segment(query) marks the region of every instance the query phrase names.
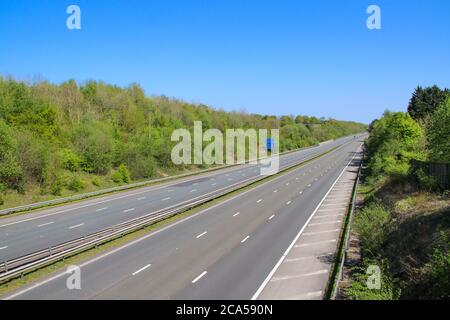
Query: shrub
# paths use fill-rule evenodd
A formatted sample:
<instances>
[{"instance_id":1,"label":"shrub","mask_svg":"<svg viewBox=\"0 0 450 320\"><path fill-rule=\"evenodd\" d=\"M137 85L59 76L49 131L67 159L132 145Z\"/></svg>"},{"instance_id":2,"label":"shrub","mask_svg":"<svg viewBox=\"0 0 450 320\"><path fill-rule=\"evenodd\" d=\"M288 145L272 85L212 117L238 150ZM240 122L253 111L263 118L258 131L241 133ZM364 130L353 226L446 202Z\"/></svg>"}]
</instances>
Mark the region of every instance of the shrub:
<instances>
[{"instance_id":1,"label":"shrub","mask_svg":"<svg viewBox=\"0 0 450 320\"><path fill-rule=\"evenodd\" d=\"M404 298L409 299L450 299L450 243L448 235L444 232L441 232L438 243L434 248L429 261L421 270L417 278L413 281L412 285L407 287L404 293Z\"/></svg>"},{"instance_id":2,"label":"shrub","mask_svg":"<svg viewBox=\"0 0 450 320\"><path fill-rule=\"evenodd\" d=\"M450 120L450 97L446 102L439 106L436 110L432 115L427 125L427 136L429 152L429 156L430 160L437 162L442 162L446 163L450 162L450 128L449 124Z\"/></svg>"},{"instance_id":3,"label":"shrub","mask_svg":"<svg viewBox=\"0 0 450 320\"><path fill-rule=\"evenodd\" d=\"M382 205L376 202L372 202L356 214L354 220L354 226L357 233L358 233L362 248L364 254L370 257L374 257L381 245L387 233L387 225L390 215L388 210Z\"/></svg>"},{"instance_id":4,"label":"shrub","mask_svg":"<svg viewBox=\"0 0 450 320\"><path fill-rule=\"evenodd\" d=\"M94 176L92 180L92 184L95 186L97 186L97 187L101 185L101 181L99 177L95 176Z\"/></svg>"},{"instance_id":5,"label":"shrub","mask_svg":"<svg viewBox=\"0 0 450 320\"><path fill-rule=\"evenodd\" d=\"M129 171L125 165L123 164L121 164L114 174L113 173L112 180L116 183L129 183L131 179L130 180L130 175Z\"/></svg>"},{"instance_id":6,"label":"shrub","mask_svg":"<svg viewBox=\"0 0 450 320\"><path fill-rule=\"evenodd\" d=\"M11 188L20 189L22 183L23 175L23 171L15 155L17 148L17 142L15 138L13 138L13 133L10 127L0 119L0 183Z\"/></svg>"},{"instance_id":7,"label":"shrub","mask_svg":"<svg viewBox=\"0 0 450 320\"><path fill-rule=\"evenodd\" d=\"M53 195L57 196L61 195L62 190L64 186L64 182L62 178L60 177L56 177L56 178L52 184L51 183L50 189L50 193Z\"/></svg>"},{"instance_id":8,"label":"shrub","mask_svg":"<svg viewBox=\"0 0 450 320\"><path fill-rule=\"evenodd\" d=\"M70 180L67 186L69 190L71 190L77 192L83 189L84 189L85 185L83 181L79 178L77 176L73 176Z\"/></svg>"},{"instance_id":9,"label":"shrub","mask_svg":"<svg viewBox=\"0 0 450 320\"><path fill-rule=\"evenodd\" d=\"M77 171L80 167L80 165L82 162L82 160L73 150L65 148L60 151L62 164L63 168L73 172Z\"/></svg>"},{"instance_id":10,"label":"shrub","mask_svg":"<svg viewBox=\"0 0 450 320\"><path fill-rule=\"evenodd\" d=\"M0 193L0 205L1 207L4 203L4 201L2 196Z\"/></svg>"},{"instance_id":11,"label":"shrub","mask_svg":"<svg viewBox=\"0 0 450 320\"><path fill-rule=\"evenodd\" d=\"M433 177L424 172L425 171L421 168L417 170L416 169L415 174L417 178L419 186L423 189L428 190L435 190L438 186L437 180Z\"/></svg>"}]
</instances>

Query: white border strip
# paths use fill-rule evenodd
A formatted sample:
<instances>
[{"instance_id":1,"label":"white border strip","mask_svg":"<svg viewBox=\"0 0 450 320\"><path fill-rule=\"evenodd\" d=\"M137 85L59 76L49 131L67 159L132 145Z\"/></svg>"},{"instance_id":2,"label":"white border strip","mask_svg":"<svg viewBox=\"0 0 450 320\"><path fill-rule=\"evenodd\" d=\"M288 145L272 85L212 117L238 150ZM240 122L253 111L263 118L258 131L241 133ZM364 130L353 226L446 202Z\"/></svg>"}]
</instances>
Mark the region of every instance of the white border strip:
<instances>
[{"instance_id":1,"label":"white border strip","mask_svg":"<svg viewBox=\"0 0 450 320\"><path fill-rule=\"evenodd\" d=\"M335 185L341 177L356 156L356 152L352 158L344 168L325 195L321 200L313 212L289 246L271 271L258 289L252 297L251 300L256 300L261 293L284 260L299 238L308 224L320 207L324 201ZM363 145L361 144L358 149Z\"/></svg>"}]
</instances>

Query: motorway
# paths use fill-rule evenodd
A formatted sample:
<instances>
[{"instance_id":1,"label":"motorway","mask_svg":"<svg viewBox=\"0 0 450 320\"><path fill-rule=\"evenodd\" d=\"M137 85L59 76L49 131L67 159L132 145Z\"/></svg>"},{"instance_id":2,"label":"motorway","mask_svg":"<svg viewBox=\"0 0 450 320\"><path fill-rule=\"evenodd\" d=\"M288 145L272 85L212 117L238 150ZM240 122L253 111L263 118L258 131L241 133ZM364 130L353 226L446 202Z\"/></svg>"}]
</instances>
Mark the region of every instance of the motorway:
<instances>
[{"instance_id":1,"label":"motorway","mask_svg":"<svg viewBox=\"0 0 450 320\"><path fill-rule=\"evenodd\" d=\"M15 293L7 298L12 299L251 299L257 291L333 184L343 171L361 145L362 139L345 138L348 143L333 151L315 160L197 213L81 264L81 290L68 290L66 284L68 275L62 272ZM237 180L243 169L237 169L225 174L217 173L216 180L205 179L149 191L147 199L156 192L159 197L151 199L162 201L161 196L167 196L169 188L177 190L181 197L195 188L201 192L210 191L214 181L223 185L229 176ZM341 141L287 155L282 161L283 165L290 161L298 161L309 154L323 151L343 142ZM52 215L51 219L66 217L61 223L82 223L73 219L72 215L81 215L86 221L84 226L105 223L74 211L69 215ZM116 201L117 212L122 212L131 205L138 207L138 195ZM105 203L88 209L91 214ZM254 169L250 167L242 171L249 175ZM33 221L33 227L45 221ZM59 233L64 234L69 229L65 228ZM112 209L112 201L106 205ZM217 176L225 181L218 181Z\"/></svg>"},{"instance_id":2,"label":"motorway","mask_svg":"<svg viewBox=\"0 0 450 320\"><path fill-rule=\"evenodd\" d=\"M191 201L197 197L216 192L232 185L241 183L259 176L261 167L257 165L243 165L215 171L149 187L131 190L97 198L22 215L13 216L0 219L0 262L9 260L94 233L155 211L173 207ZM280 156L280 168L308 159L349 141L352 137L345 137L319 146L298 151Z\"/></svg>"}]
</instances>

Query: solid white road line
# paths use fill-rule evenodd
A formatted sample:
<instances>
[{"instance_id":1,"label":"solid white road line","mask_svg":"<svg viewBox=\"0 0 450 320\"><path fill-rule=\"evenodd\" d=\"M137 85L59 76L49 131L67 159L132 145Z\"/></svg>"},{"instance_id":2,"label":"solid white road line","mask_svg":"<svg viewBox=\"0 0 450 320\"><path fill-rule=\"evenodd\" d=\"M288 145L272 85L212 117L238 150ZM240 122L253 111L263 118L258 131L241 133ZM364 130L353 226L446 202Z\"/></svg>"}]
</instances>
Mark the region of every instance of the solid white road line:
<instances>
[{"instance_id":1,"label":"solid white road line","mask_svg":"<svg viewBox=\"0 0 450 320\"><path fill-rule=\"evenodd\" d=\"M291 296L291 297L286 298L286 300L303 300L307 299L320 298L323 296L323 292L321 291L317 291L315 292L309 292L305 294Z\"/></svg>"},{"instance_id":2,"label":"solid white road line","mask_svg":"<svg viewBox=\"0 0 450 320\"><path fill-rule=\"evenodd\" d=\"M313 232L303 233L303 236L311 236L319 234L332 233L340 231L339 229L335 229L331 230L323 231Z\"/></svg>"},{"instance_id":3,"label":"solid white road line","mask_svg":"<svg viewBox=\"0 0 450 320\"><path fill-rule=\"evenodd\" d=\"M44 223L36 226L38 227L38 228L53 224L55 222L52 221L50 222Z\"/></svg>"},{"instance_id":4,"label":"solid white road line","mask_svg":"<svg viewBox=\"0 0 450 320\"><path fill-rule=\"evenodd\" d=\"M83 224L85 223L80 223L80 224L68 227L68 229L72 229L77 228L85 225Z\"/></svg>"},{"instance_id":5,"label":"solid white road line","mask_svg":"<svg viewBox=\"0 0 450 320\"><path fill-rule=\"evenodd\" d=\"M317 215L313 218L316 219L320 219L332 217L337 217L345 215L343 214L336 214L334 215Z\"/></svg>"},{"instance_id":6,"label":"solid white road line","mask_svg":"<svg viewBox=\"0 0 450 320\"><path fill-rule=\"evenodd\" d=\"M125 213L127 213L135 210L135 208L132 208L128 209L122 211Z\"/></svg>"},{"instance_id":7,"label":"solid white road line","mask_svg":"<svg viewBox=\"0 0 450 320\"><path fill-rule=\"evenodd\" d=\"M293 246L296 248L305 247L315 245L323 244L328 243L333 243L338 241L336 239L332 239L332 240L319 241L315 242L305 243Z\"/></svg>"},{"instance_id":8,"label":"solid white road line","mask_svg":"<svg viewBox=\"0 0 450 320\"><path fill-rule=\"evenodd\" d=\"M3 250L8 248L8 246L2 246L4 247L0 247L0 250Z\"/></svg>"},{"instance_id":9,"label":"solid white road line","mask_svg":"<svg viewBox=\"0 0 450 320\"><path fill-rule=\"evenodd\" d=\"M297 235L293 240L269 274L252 297L251 300L256 300L265 287L288 254L297 241L312 218L328 195L337 183L355 157L356 153L355 154L345 167L342 170L340 174L336 179L322 199L317 206L310 216Z\"/></svg>"},{"instance_id":10,"label":"solid white road line","mask_svg":"<svg viewBox=\"0 0 450 320\"><path fill-rule=\"evenodd\" d=\"M197 239L201 237L206 234L207 234L207 231L204 232L196 236Z\"/></svg>"},{"instance_id":11,"label":"solid white road line","mask_svg":"<svg viewBox=\"0 0 450 320\"><path fill-rule=\"evenodd\" d=\"M133 273L131 274L134 276L143 271L151 266L151 264L149 264L141 268Z\"/></svg>"},{"instance_id":12,"label":"solid white road line","mask_svg":"<svg viewBox=\"0 0 450 320\"><path fill-rule=\"evenodd\" d=\"M304 260L315 259L323 258L332 256L333 254L334 253L329 253L327 254L317 255L305 256L296 258L286 259L285 259L283 263L287 263L296 262Z\"/></svg>"},{"instance_id":13,"label":"solid white road line","mask_svg":"<svg viewBox=\"0 0 450 320\"><path fill-rule=\"evenodd\" d=\"M243 243L249 239L251 237L249 236L245 237L242 241L241 239L241 243Z\"/></svg>"},{"instance_id":14,"label":"solid white road line","mask_svg":"<svg viewBox=\"0 0 450 320\"><path fill-rule=\"evenodd\" d=\"M232 216L234 217L238 216L240 213L241 212L237 212Z\"/></svg>"},{"instance_id":15,"label":"solid white road line","mask_svg":"<svg viewBox=\"0 0 450 320\"><path fill-rule=\"evenodd\" d=\"M324 274L330 272L326 269L324 269L314 272L307 273L294 275L290 276L279 277L275 277L270 281L272 282L286 280L288 280L303 277L307 277L312 276Z\"/></svg>"},{"instance_id":16,"label":"solid white road line","mask_svg":"<svg viewBox=\"0 0 450 320\"><path fill-rule=\"evenodd\" d=\"M203 272L192 281L193 285L195 283L199 280L205 275L207 274L207 271L205 271Z\"/></svg>"},{"instance_id":17,"label":"solid white road line","mask_svg":"<svg viewBox=\"0 0 450 320\"><path fill-rule=\"evenodd\" d=\"M344 211L348 208L334 208L322 209L322 208L317 211L319 212L335 212Z\"/></svg>"},{"instance_id":18,"label":"solid white road line","mask_svg":"<svg viewBox=\"0 0 450 320\"><path fill-rule=\"evenodd\" d=\"M322 204L322 207L337 206L342 206L350 204L347 202L342 202L340 203L332 203Z\"/></svg>"},{"instance_id":19,"label":"solid white road line","mask_svg":"<svg viewBox=\"0 0 450 320\"><path fill-rule=\"evenodd\" d=\"M98 212L103 211L107 209L108 209L108 207L105 207L97 209L94 211Z\"/></svg>"},{"instance_id":20,"label":"solid white road line","mask_svg":"<svg viewBox=\"0 0 450 320\"><path fill-rule=\"evenodd\" d=\"M332 224L340 223L341 221L342 220L339 220L330 222L316 223L310 223L309 226L325 225Z\"/></svg>"}]
</instances>

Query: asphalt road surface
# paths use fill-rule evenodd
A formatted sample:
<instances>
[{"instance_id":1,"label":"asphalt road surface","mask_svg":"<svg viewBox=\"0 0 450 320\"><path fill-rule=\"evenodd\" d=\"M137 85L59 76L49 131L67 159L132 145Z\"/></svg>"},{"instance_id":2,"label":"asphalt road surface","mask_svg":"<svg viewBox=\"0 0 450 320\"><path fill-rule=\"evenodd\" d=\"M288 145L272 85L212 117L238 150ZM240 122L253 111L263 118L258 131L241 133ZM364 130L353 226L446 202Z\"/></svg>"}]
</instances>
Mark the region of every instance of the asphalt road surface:
<instances>
[{"instance_id":1,"label":"asphalt road surface","mask_svg":"<svg viewBox=\"0 0 450 320\"><path fill-rule=\"evenodd\" d=\"M107 228L153 212L187 202L206 193L214 192L224 188L260 176L260 165L243 165L183 179L149 187L131 190L97 198L22 215L0 219L0 261L6 261L97 232ZM353 136L336 140L320 146L282 155L279 160L281 168L310 158L351 140Z\"/></svg>"},{"instance_id":2,"label":"asphalt road surface","mask_svg":"<svg viewBox=\"0 0 450 320\"><path fill-rule=\"evenodd\" d=\"M7 297L18 299L251 299L305 223L363 142L352 137L350 142L331 152L301 167L284 174L200 212L86 262L81 265L81 290L69 290L66 285L69 275L63 272ZM93 225L97 229L102 225L120 222L122 216L131 217L139 212L124 214L124 210L133 207L142 214L151 210L150 203L163 201L163 197L173 197L180 201L194 189L198 192L210 191L214 182L224 185L229 177L237 180L242 173L251 174L253 169L247 167L245 171L233 170L225 174L217 173L215 180L207 179L166 187L145 193L73 211L69 214L58 215L9 226L20 230L23 237L15 236L24 243L29 244L25 233L38 233L38 225L54 219L52 234L59 235L60 239L66 239L70 225L85 223L81 228L74 228L72 232L79 232ZM314 152L320 153L346 140L342 140L318 148L305 150L285 157L282 162L298 161ZM102 206L108 206L108 214L101 218L94 213ZM15 253L20 251L18 245L13 247ZM137 199L143 196L147 197L145 202ZM7 239L2 229L2 240ZM111 215L107 222L102 221Z\"/></svg>"}]
</instances>

